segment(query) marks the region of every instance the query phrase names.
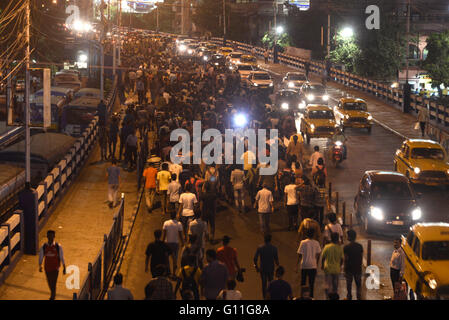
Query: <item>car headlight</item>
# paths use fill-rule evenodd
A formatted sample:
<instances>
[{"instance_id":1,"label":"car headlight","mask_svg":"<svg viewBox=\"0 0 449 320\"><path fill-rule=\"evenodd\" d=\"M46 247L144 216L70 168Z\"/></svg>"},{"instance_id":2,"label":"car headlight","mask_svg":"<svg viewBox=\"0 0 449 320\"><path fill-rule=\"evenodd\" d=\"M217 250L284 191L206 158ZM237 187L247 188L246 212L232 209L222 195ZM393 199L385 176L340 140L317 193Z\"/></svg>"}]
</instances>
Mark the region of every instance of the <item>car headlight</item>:
<instances>
[{"instance_id":1,"label":"car headlight","mask_svg":"<svg viewBox=\"0 0 449 320\"><path fill-rule=\"evenodd\" d=\"M349 115L345 115L344 117L345 119L349 119Z\"/></svg>"},{"instance_id":2,"label":"car headlight","mask_svg":"<svg viewBox=\"0 0 449 320\"><path fill-rule=\"evenodd\" d=\"M310 124L312 125L309 127L311 127L311 131L314 132L315 128L314 124Z\"/></svg>"},{"instance_id":3,"label":"car headlight","mask_svg":"<svg viewBox=\"0 0 449 320\"><path fill-rule=\"evenodd\" d=\"M305 104L306 103L302 102L298 104L298 108L300 109L304 109L305 108Z\"/></svg>"},{"instance_id":4,"label":"car headlight","mask_svg":"<svg viewBox=\"0 0 449 320\"><path fill-rule=\"evenodd\" d=\"M328 101L329 97L328 95L325 95L322 97L323 101Z\"/></svg>"},{"instance_id":5,"label":"car headlight","mask_svg":"<svg viewBox=\"0 0 449 320\"><path fill-rule=\"evenodd\" d=\"M218 64L220 63L215 63L216 66L220 65Z\"/></svg>"},{"instance_id":6,"label":"car headlight","mask_svg":"<svg viewBox=\"0 0 449 320\"><path fill-rule=\"evenodd\" d=\"M289 104L287 103L282 103L281 106L282 109L287 110L288 110L289 106Z\"/></svg>"},{"instance_id":7,"label":"car headlight","mask_svg":"<svg viewBox=\"0 0 449 320\"><path fill-rule=\"evenodd\" d=\"M187 54L192 54L193 52L192 48L191 50L190 48L187 52L189 53Z\"/></svg>"},{"instance_id":8,"label":"car headlight","mask_svg":"<svg viewBox=\"0 0 449 320\"><path fill-rule=\"evenodd\" d=\"M419 167L415 167L414 169L414 173L417 174L419 174L421 171Z\"/></svg>"},{"instance_id":9,"label":"car headlight","mask_svg":"<svg viewBox=\"0 0 449 320\"><path fill-rule=\"evenodd\" d=\"M437 280L436 279L435 275L431 274L433 273L428 273L424 278L428 285L432 290L435 290L437 288L438 284Z\"/></svg>"},{"instance_id":10,"label":"car headlight","mask_svg":"<svg viewBox=\"0 0 449 320\"><path fill-rule=\"evenodd\" d=\"M335 144L337 146L342 146L343 143L340 141L336 141Z\"/></svg>"},{"instance_id":11,"label":"car headlight","mask_svg":"<svg viewBox=\"0 0 449 320\"><path fill-rule=\"evenodd\" d=\"M367 118L367 120L371 121L373 118L370 114Z\"/></svg>"},{"instance_id":12,"label":"car headlight","mask_svg":"<svg viewBox=\"0 0 449 320\"><path fill-rule=\"evenodd\" d=\"M208 57L207 56L203 56L203 60L206 61L208 60Z\"/></svg>"},{"instance_id":13,"label":"car headlight","mask_svg":"<svg viewBox=\"0 0 449 320\"><path fill-rule=\"evenodd\" d=\"M422 215L422 211L420 207L415 207L417 208L413 209L412 214L412 220L417 220L421 219Z\"/></svg>"},{"instance_id":14,"label":"car headlight","mask_svg":"<svg viewBox=\"0 0 449 320\"><path fill-rule=\"evenodd\" d=\"M294 83L293 82L289 82L288 85L289 88L293 88L294 87Z\"/></svg>"},{"instance_id":15,"label":"car headlight","mask_svg":"<svg viewBox=\"0 0 449 320\"><path fill-rule=\"evenodd\" d=\"M269 86L272 87L273 87L273 83L270 83Z\"/></svg>"},{"instance_id":16,"label":"car headlight","mask_svg":"<svg viewBox=\"0 0 449 320\"><path fill-rule=\"evenodd\" d=\"M308 96L307 94L307 99L310 101L314 100L314 98L315 98L313 94L309 94Z\"/></svg>"},{"instance_id":17,"label":"car headlight","mask_svg":"<svg viewBox=\"0 0 449 320\"><path fill-rule=\"evenodd\" d=\"M446 175L447 173L449 176L449 169L447 169L446 171Z\"/></svg>"},{"instance_id":18,"label":"car headlight","mask_svg":"<svg viewBox=\"0 0 449 320\"><path fill-rule=\"evenodd\" d=\"M186 46L185 45L181 45L180 47L179 45L179 50L182 52L186 50Z\"/></svg>"},{"instance_id":19,"label":"car headlight","mask_svg":"<svg viewBox=\"0 0 449 320\"><path fill-rule=\"evenodd\" d=\"M370 215L375 219L381 221L384 219L384 215L382 209L381 209L377 207L371 206L370 211Z\"/></svg>"},{"instance_id":20,"label":"car headlight","mask_svg":"<svg viewBox=\"0 0 449 320\"><path fill-rule=\"evenodd\" d=\"M253 85L257 87L259 85L257 83L253 83Z\"/></svg>"}]
</instances>

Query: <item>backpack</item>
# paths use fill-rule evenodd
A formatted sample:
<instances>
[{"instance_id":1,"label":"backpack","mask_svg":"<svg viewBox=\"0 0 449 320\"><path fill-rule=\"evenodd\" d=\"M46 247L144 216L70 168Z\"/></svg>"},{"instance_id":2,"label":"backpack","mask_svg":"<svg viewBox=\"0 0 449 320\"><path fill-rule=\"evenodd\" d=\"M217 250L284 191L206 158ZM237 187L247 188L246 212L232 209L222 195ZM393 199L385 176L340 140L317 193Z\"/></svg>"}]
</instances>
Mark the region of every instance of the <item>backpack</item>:
<instances>
[{"instance_id":1,"label":"backpack","mask_svg":"<svg viewBox=\"0 0 449 320\"><path fill-rule=\"evenodd\" d=\"M324 166L320 170L319 166L316 166L317 170L318 170L313 176L314 183L318 186L324 186L326 181L326 177L324 171Z\"/></svg>"},{"instance_id":2,"label":"backpack","mask_svg":"<svg viewBox=\"0 0 449 320\"><path fill-rule=\"evenodd\" d=\"M185 268L182 268L183 279L182 282L181 291L181 295L183 295L183 292L188 291L192 291L196 300L200 299L199 298L199 293L198 286L194 278L195 275L198 267L194 267L194 268L190 275L186 277Z\"/></svg>"}]
</instances>

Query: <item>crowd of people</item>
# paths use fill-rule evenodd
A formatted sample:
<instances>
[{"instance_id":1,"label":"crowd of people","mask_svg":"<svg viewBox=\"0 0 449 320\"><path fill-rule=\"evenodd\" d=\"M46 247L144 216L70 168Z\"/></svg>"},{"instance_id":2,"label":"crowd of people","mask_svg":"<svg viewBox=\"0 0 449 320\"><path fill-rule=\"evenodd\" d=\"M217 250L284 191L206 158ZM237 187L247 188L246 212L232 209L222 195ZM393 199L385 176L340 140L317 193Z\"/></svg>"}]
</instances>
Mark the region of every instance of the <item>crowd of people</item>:
<instances>
[{"instance_id":1,"label":"crowd of people","mask_svg":"<svg viewBox=\"0 0 449 320\"><path fill-rule=\"evenodd\" d=\"M314 284L318 267L324 270L326 278L326 296L330 299L338 299L338 277L343 265L348 285L347 300L352 298L350 289L354 279L357 290L357 299L361 299L361 280L363 247L356 242L356 232L350 229L346 236L327 198L326 182L327 174L324 154L316 146L310 158L305 154L303 137L297 133L293 114L280 112L272 108L269 96L264 92L249 92L242 87L239 73L231 70L220 70L211 65L193 58L181 58L176 53L176 43L165 38L155 41L139 39L139 46L135 45L136 39L125 42L123 60L130 68L119 83L119 94L124 104L126 95L137 94L137 107L129 106L119 129L120 121L118 116L108 123L109 146L110 157L116 163L115 145L120 137L119 161L124 157L123 166L132 170L136 167L137 130L143 138L145 130L154 131L157 137L144 171L146 207L149 213L159 212L169 217L154 233L154 241L147 246L145 270L150 271L153 278L145 288L145 299L242 299L246 296L237 289L238 282L244 280L244 269L239 264L236 248L230 246L231 237L221 237L222 246L216 250L207 248L207 242L215 245L215 218L219 205L231 206L242 215L256 209L265 242L257 248L254 257L254 269L260 274L263 298L268 299L294 299L291 286L283 277L286 271L279 263L277 248L271 242L270 218L274 211L285 212L288 217L288 230L298 233L298 267L296 271L301 273L301 294L297 299L311 300L315 295ZM202 131L214 127L224 136L225 129L234 128L233 118L242 111L248 117L248 128L278 129L279 134L275 141L268 136L266 141L267 150L272 143L278 144L278 169L274 175L260 175L260 169L269 164L257 162L257 155L246 147L242 164L209 164L178 163L171 156L171 150L179 141L170 141L170 134L174 129L183 128L193 135L193 120L201 121ZM113 186L110 199L112 207L115 203ZM117 285L121 284L122 278L117 276ZM111 182L118 183L118 178Z\"/></svg>"}]
</instances>

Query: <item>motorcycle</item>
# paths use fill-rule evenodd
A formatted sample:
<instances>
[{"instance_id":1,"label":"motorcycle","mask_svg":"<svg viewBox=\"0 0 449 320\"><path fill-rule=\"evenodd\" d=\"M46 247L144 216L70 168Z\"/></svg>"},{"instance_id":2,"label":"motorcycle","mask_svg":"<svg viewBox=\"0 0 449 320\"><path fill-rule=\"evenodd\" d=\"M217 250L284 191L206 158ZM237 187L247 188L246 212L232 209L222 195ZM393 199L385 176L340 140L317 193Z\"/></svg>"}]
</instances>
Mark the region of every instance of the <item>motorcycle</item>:
<instances>
[{"instance_id":1,"label":"motorcycle","mask_svg":"<svg viewBox=\"0 0 449 320\"><path fill-rule=\"evenodd\" d=\"M340 141L336 141L333 146L332 149L332 154L331 158L334 165L336 167L343 161L344 157L344 150L343 143Z\"/></svg>"}]
</instances>

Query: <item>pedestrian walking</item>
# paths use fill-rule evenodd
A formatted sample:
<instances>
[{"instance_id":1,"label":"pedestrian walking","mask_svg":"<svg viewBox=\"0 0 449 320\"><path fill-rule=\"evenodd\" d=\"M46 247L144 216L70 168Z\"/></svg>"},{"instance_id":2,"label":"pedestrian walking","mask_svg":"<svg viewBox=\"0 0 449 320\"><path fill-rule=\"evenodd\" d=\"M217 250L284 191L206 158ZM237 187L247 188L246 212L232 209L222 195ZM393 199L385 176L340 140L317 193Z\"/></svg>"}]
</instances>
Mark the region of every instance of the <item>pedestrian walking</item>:
<instances>
[{"instance_id":1,"label":"pedestrian walking","mask_svg":"<svg viewBox=\"0 0 449 320\"><path fill-rule=\"evenodd\" d=\"M128 170L131 171L136 167L137 163L137 150L138 138L137 138L135 130L133 129L129 135L127 136L125 144L125 162L127 165Z\"/></svg>"},{"instance_id":2,"label":"pedestrian walking","mask_svg":"<svg viewBox=\"0 0 449 320\"><path fill-rule=\"evenodd\" d=\"M96 115L99 117L98 124L101 128L102 127L106 126L107 118L107 106L105 105L103 100L100 100L99 104L97 106L97 111Z\"/></svg>"},{"instance_id":3,"label":"pedestrian walking","mask_svg":"<svg viewBox=\"0 0 449 320\"><path fill-rule=\"evenodd\" d=\"M321 230L323 228L324 220L324 209L326 205L327 207L327 191L325 186L321 185L322 186L315 186L316 190L316 196L314 200L315 206L316 218L319 224Z\"/></svg>"},{"instance_id":4,"label":"pedestrian walking","mask_svg":"<svg viewBox=\"0 0 449 320\"><path fill-rule=\"evenodd\" d=\"M233 170L232 170L230 179L233 186L235 205L239 212L243 212L243 209L245 205L244 202L244 171L240 169L235 165Z\"/></svg>"},{"instance_id":5,"label":"pedestrian walking","mask_svg":"<svg viewBox=\"0 0 449 320\"><path fill-rule=\"evenodd\" d=\"M169 203L168 206L168 211L170 212L175 211L176 213L179 205L179 199L181 191L181 186L179 182L177 180L177 175L175 174L171 174L171 180L168 186L167 187L167 195Z\"/></svg>"},{"instance_id":6,"label":"pedestrian walking","mask_svg":"<svg viewBox=\"0 0 449 320\"><path fill-rule=\"evenodd\" d=\"M203 257L201 251L202 248L198 245L197 239L197 235L196 234L192 234L189 238L188 240L188 244L183 248L181 255L181 260L180 264L182 268L188 264L188 257L190 256L194 256L195 258L195 266L200 266L200 261Z\"/></svg>"},{"instance_id":7,"label":"pedestrian walking","mask_svg":"<svg viewBox=\"0 0 449 320\"><path fill-rule=\"evenodd\" d=\"M298 262L296 271L299 271L298 266L301 270L301 286L305 286L308 278L308 286L310 289L310 295L313 299L314 293L314 285L317 272L318 265L321 251L320 243L314 239L315 229L307 229L306 234L307 238L301 241L297 251L298 257Z\"/></svg>"},{"instance_id":8,"label":"pedestrian walking","mask_svg":"<svg viewBox=\"0 0 449 320\"><path fill-rule=\"evenodd\" d=\"M265 64L268 64L269 54L269 52L267 48L264 52L264 60Z\"/></svg>"},{"instance_id":9,"label":"pedestrian walking","mask_svg":"<svg viewBox=\"0 0 449 320\"><path fill-rule=\"evenodd\" d=\"M311 172L313 180L315 186L319 186L322 187L326 185L327 174L327 170L324 164L324 162L323 158L319 158L317 161L317 165L316 166L312 168L312 172Z\"/></svg>"},{"instance_id":10,"label":"pedestrian walking","mask_svg":"<svg viewBox=\"0 0 449 320\"><path fill-rule=\"evenodd\" d=\"M343 250L339 243L339 237L338 233L331 233L331 240L333 241L325 246L322 252L322 262L321 267L325 274L326 287L325 291L328 298L331 299L332 295L338 294L339 277L344 260L344 255Z\"/></svg>"},{"instance_id":11,"label":"pedestrian walking","mask_svg":"<svg viewBox=\"0 0 449 320\"><path fill-rule=\"evenodd\" d=\"M320 151L319 146L314 146L314 151L310 157L309 160L309 165L311 168L315 168L318 164L318 159L322 158L323 160L323 164L325 164L324 157L324 156Z\"/></svg>"},{"instance_id":12,"label":"pedestrian walking","mask_svg":"<svg viewBox=\"0 0 449 320\"><path fill-rule=\"evenodd\" d=\"M189 237L195 236L196 240L195 245L200 248L199 263L199 267L202 268L203 266L203 260L206 241L208 238L208 229L207 224L201 217L201 211L198 210L195 214L193 220L189 223L188 227L188 231L187 233Z\"/></svg>"},{"instance_id":13,"label":"pedestrian walking","mask_svg":"<svg viewBox=\"0 0 449 320\"><path fill-rule=\"evenodd\" d=\"M300 213L302 219L310 218L315 219L315 201L316 191L311 185L310 180L306 176L302 176L302 177L298 179L299 184L297 189L299 193L300 203Z\"/></svg>"},{"instance_id":14,"label":"pedestrian walking","mask_svg":"<svg viewBox=\"0 0 449 320\"><path fill-rule=\"evenodd\" d=\"M300 226L298 230L298 238L299 242L306 239L307 237L307 230L312 229L313 229L313 239L319 242L321 242L321 230L318 222L315 220L311 218L307 218L302 221Z\"/></svg>"},{"instance_id":15,"label":"pedestrian walking","mask_svg":"<svg viewBox=\"0 0 449 320\"><path fill-rule=\"evenodd\" d=\"M196 195L192 191L194 187L191 183L185 188L185 192L181 194L179 200L179 204L178 214L179 218L184 230L184 238L187 239L187 232L189 223L193 219L195 210L195 206L198 202Z\"/></svg>"},{"instance_id":16,"label":"pedestrian walking","mask_svg":"<svg viewBox=\"0 0 449 320\"><path fill-rule=\"evenodd\" d=\"M426 125L429 120L429 112L427 107L424 107L420 109L418 113L418 120L422 135L423 138L425 134Z\"/></svg>"},{"instance_id":17,"label":"pedestrian walking","mask_svg":"<svg viewBox=\"0 0 449 320\"><path fill-rule=\"evenodd\" d=\"M150 268L152 276L155 277L156 271L156 266L161 265L165 265L168 271L170 268L169 257L172 253L169 245L161 240L162 234L162 230L158 229L154 231L155 241L150 243L147 247L145 252L146 256L145 263L145 272L148 272L148 265L150 261Z\"/></svg>"},{"instance_id":18,"label":"pedestrian walking","mask_svg":"<svg viewBox=\"0 0 449 320\"><path fill-rule=\"evenodd\" d=\"M293 141L289 143L286 152L289 157L296 156L296 160L302 164L304 151L303 148L303 142L297 141L299 140L298 135L292 135Z\"/></svg>"},{"instance_id":19,"label":"pedestrian walking","mask_svg":"<svg viewBox=\"0 0 449 320\"><path fill-rule=\"evenodd\" d=\"M179 288L181 288L181 296L185 296L188 290L193 296L195 301L200 299L200 283L202 271L196 264L196 257L191 255L187 257L187 265L181 267L176 274L177 278L177 282L174 293L176 297Z\"/></svg>"},{"instance_id":20,"label":"pedestrian walking","mask_svg":"<svg viewBox=\"0 0 449 320\"><path fill-rule=\"evenodd\" d=\"M138 104L141 105L143 104L145 97L145 85L142 79L140 78L139 78L136 83L136 89L138 96Z\"/></svg>"},{"instance_id":21,"label":"pedestrian walking","mask_svg":"<svg viewBox=\"0 0 449 320\"><path fill-rule=\"evenodd\" d=\"M289 184L285 186L284 191L284 206L286 207L288 215L288 230L290 231L298 229L298 222L299 200L299 196L297 190L297 186L294 177L292 176Z\"/></svg>"},{"instance_id":22,"label":"pedestrian walking","mask_svg":"<svg viewBox=\"0 0 449 320\"><path fill-rule=\"evenodd\" d=\"M120 183L121 171L119 167L117 165L117 161L114 159L112 159L111 164L112 165L107 168L108 188L108 203L110 208L112 208L116 206L117 200L117 195L119 188Z\"/></svg>"},{"instance_id":23,"label":"pedestrian walking","mask_svg":"<svg viewBox=\"0 0 449 320\"><path fill-rule=\"evenodd\" d=\"M161 194L162 211L164 215L165 214L167 213L167 203L168 187L171 180L171 175L169 171L168 170L168 164L163 162L162 166L162 170L157 173L156 181L157 183L157 192Z\"/></svg>"},{"instance_id":24,"label":"pedestrian walking","mask_svg":"<svg viewBox=\"0 0 449 320\"><path fill-rule=\"evenodd\" d=\"M155 277L149 282L145 288L145 300L175 300L175 296L172 283L167 277L167 270L165 265L158 265L155 269Z\"/></svg>"},{"instance_id":25,"label":"pedestrian walking","mask_svg":"<svg viewBox=\"0 0 449 320\"><path fill-rule=\"evenodd\" d=\"M101 160L102 162L106 160L108 157L107 158L108 142L108 132L106 127L100 126L99 129L99 134L98 132L100 149Z\"/></svg>"},{"instance_id":26,"label":"pedestrian walking","mask_svg":"<svg viewBox=\"0 0 449 320\"><path fill-rule=\"evenodd\" d=\"M217 300L242 300L242 294L239 290L235 290L237 284L235 280L231 279L227 281L226 288L220 292L217 298Z\"/></svg>"},{"instance_id":27,"label":"pedestrian walking","mask_svg":"<svg viewBox=\"0 0 449 320\"><path fill-rule=\"evenodd\" d=\"M355 231L351 229L347 233L348 239L350 243L343 247L345 261L344 265L344 269L347 287L347 300L352 300L352 283L354 279L356 286L356 290L357 300L362 300L361 291L361 280L362 270L363 250L363 246L355 241L357 235Z\"/></svg>"},{"instance_id":28,"label":"pedestrian walking","mask_svg":"<svg viewBox=\"0 0 449 320\"><path fill-rule=\"evenodd\" d=\"M202 273L200 282L201 286L202 295L208 300L215 300L220 292L226 287L226 284L229 277L228 270L225 265L217 260L217 255L215 250L209 249L206 253L206 257L208 264L204 268Z\"/></svg>"},{"instance_id":29,"label":"pedestrian walking","mask_svg":"<svg viewBox=\"0 0 449 320\"><path fill-rule=\"evenodd\" d=\"M394 249L391 256L390 263L390 277L392 284L393 290L395 287L396 283L401 283L404 274L405 264L405 255L403 250L401 247L401 239L398 238L394 240Z\"/></svg>"},{"instance_id":30,"label":"pedestrian walking","mask_svg":"<svg viewBox=\"0 0 449 320\"><path fill-rule=\"evenodd\" d=\"M266 184L263 184L263 188L256 195L254 208L258 209L258 213L261 231L262 233L266 234L270 232L270 216L274 211L274 201L273 197L272 192L268 189Z\"/></svg>"},{"instance_id":31,"label":"pedestrian walking","mask_svg":"<svg viewBox=\"0 0 449 320\"><path fill-rule=\"evenodd\" d=\"M222 240L223 246L217 249L217 259L224 264L225 264L228 269L229 277L231 279L235 279L240 269L239 263L237 257L237 250L229 245L231 239L229 236L225 235Z\"/></svg>"},{"instance_id":32,"label":"pedestrian walking","mask_svg":"<svg viewBox=\"0 0 449 320\"><path fill-rule=\"evenodd\" d=\"M256 272L260 273L262 285L262 293L264 300L266 297L267 287L268 283L273 280L274 272L275 265L279 267L278 250L271 242L272 237L269 233L264 236L264 244L260 245L257 249L254 258L254 265Z\"/></svg>"},{"instance_id":33,"label":"pedestrian walking","mask_svg":"<svg viewBox=\"0 0 449 320\"><path fill-rule=\"evenodd\" d=\"M162 241L166 242L171 251L173 270L172 274L174 275L176 271L177 265L178 253L180 246L184 246L183 228L181 223L176 220L176 212L171 212L171 219L164 222L162 229L163 231Z\"/></svg>"},{"instance_id":34,"label":"pedestrian walking","mask_svg":"<svg viewBox=\"0 0 449 320\"><path fill-rule=\"evenodd\" d=\"M207 222L209 229L209 241L212 242L214 241L215 231L215 220L216 210L217 194L213 188L212 184L207 181L204 185L204 190L201 194L200 198L201 200L200 205L200 209L202 213L203 219Z\"/></svg>"},{"instance_id":35,"label":"pedestrian walking","mask_svg":"<svg viewBox=\"0 0 449 320\"><path fill-rule=\"evenodd\" d=\"M335 213L332 212L328 214L328 218L329 224L326 225L324 229L323 236L323 243L324 245L331 242L331 234L336 232L339 236L339 244L343 244L343 231L341 225L337 221L337 217Z\"/></svg>"},{"instance_id":36,"label":"pedestrian walking","mask_svg":"<svg viewBox=\"0 0 449 320\"><path fill-rule=\"evenodd\" d=\"M153 163L143 171L143 176L145 179L145 197L147 209L149 213L151 213L153 209L154 203L154 199L156 192L156 180L158 172L158 171Z\"/></svg>"},{"instance_id":37,"label":"pedestrian walking","mask_svg":"<svg viewBox=\"0 0 449 320\"><path fill-rule=\"evenodd\" d=\"M112 288L107 292L108 300L132 300L134 299L132 294L130 290L125 288L122 286L123 280L123 276L121 273L117 273L113 278L114 284L113 288Z\"/></svg>"},{"instance_id":38,"label":"pedestrian walking","mask_svg":"<svg viewBox=\"0 0 449 320\"><path fill-rule=\"evenodd\" d=\"M115 157L119 131L119 121L118 114L114 113L111 119L110 125L109 126L108 135L109 159L114 159Z\"/></svg>"},{"instance_id":39,"label":"pedestrian walking","mask_svg":"<svg viewBox=\"0 0 449 320\"><path fill-rule=\"evenodd\" d=\"M292 291L291 285L287 281L283 280L283 276L285 272L284 267L278 266L275 273L276 279L270 282L267 289L267 300L292 300L293 296Z\"/></svg>"},{"instance_id":40,"label":"pedestrian walking","mask_svg":"<svg viewBox=\"0 0 449 320\"><path fill-rule=\"evenodd\" d=\"M63 274L66 275L66 267L63 252L62 246L55 241L55 230L47 230L47 242L43 244L39 251L39 272L43 272L42 265L44 263L44 268L47 280L48 285L51 293L50 300L55 300L56 294L57 282L59 271L60 266L62 262L63 268Z\"/></svg>"}]
</instances>

